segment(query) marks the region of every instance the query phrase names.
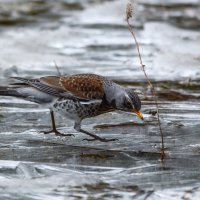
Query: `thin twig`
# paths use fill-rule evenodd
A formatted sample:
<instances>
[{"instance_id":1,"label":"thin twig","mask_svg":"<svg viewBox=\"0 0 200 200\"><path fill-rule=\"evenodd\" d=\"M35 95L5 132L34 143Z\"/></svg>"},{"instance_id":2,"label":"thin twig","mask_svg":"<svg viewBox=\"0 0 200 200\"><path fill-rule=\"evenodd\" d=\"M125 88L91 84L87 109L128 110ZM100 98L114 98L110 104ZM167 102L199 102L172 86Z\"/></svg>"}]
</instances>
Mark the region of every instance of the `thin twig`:
<instances>
[{"instance_id":1,"label":"thin twig","mask_svg":"<svg viewBox=\"0 0 200 200\"><path fill-rule=\"evenodd\" d=\"M141 55L140 50L139 43L137 41L135 34L133 30L133 28L129 22L129 19L132 17L133 13L133 8L131 3L128 3L126 9L126 21L128 25L128 28L134 39L136 46L139 58L141 68L145 76L147 82L150 87L152 94L152 95L154 98L158 119L157 117L159 129L161 137L161 160L163 160L165 156L164 147L164 139L162 130L160 120L160 114L158 105L157 96L154 88L150 80L149 79L145 70L145 65L143 64Z\"/></svg>"},{"instance_id":2,"label":"thin twig","mask_svg":"<svg viewBox=\"0 0 200 200\"><path fill-rule=\"evenodd\" d=\"M60 71L58 66L57 65L55 61L53 61L55 65L55 67L59 76L61 76L62 75Z\"/></svg>"}]
</instances>

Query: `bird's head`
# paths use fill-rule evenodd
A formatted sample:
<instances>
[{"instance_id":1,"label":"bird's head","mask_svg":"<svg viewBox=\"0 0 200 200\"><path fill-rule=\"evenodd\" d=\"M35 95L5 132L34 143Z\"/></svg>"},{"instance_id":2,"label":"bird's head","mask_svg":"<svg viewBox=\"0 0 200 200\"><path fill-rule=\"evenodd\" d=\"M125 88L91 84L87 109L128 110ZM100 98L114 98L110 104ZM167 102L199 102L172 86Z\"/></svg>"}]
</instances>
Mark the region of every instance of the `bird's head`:
<instances>
[{"instance_id":1,"label":"bird's head","mask_svg":"<svg viewBox=\"0 0 200 200\"><path fill-rule=\"evenodd\" d=\"M116 99L116 103L115 101L116 107L117 109L128 112L134 112L139 118L143 120L143 117L141 111L140 113L141 106L141 102L139 96L135 93L133 89L127 88L126 88L124 92L117 98Z\"/></svg>"}]
</instances>

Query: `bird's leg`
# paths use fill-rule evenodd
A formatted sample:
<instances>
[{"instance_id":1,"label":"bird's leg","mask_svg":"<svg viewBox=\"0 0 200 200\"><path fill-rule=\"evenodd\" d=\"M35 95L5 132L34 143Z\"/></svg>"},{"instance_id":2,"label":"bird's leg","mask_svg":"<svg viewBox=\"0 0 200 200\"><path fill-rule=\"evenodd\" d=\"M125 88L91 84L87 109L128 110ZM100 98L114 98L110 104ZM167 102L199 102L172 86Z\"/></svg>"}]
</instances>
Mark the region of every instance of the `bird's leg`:
<instances>
[{"instance_id":1,"label":"bird's leg","mask_svg":"<svg viewBox=\"0 0 200 200\"><path fill-rule=\"evenodd\" d=\"M102 138L89 132L85 130L81 129L81 122L75 122L74 129L78 131L88 135L92 137L91 139L86 139L88 138L83 139L83 141L93 141L97 140L102 142L106 142L115 141L119 139L110 139Z\"/></svg>"},{"instance_id":2,"label":"bird's leg","mask_svg":"<svg viewBox=\"0 0 200 200\"><path fill-rule=\"evenodd\" d=\"M59 132L56 128L54 116L54 114L52 110L50 110L51 119L52 123L52 130L48 131L43 131L44 134L55 133L56 136L75 136L72 134L64 134Z\"/></svg>"}]
</instances>

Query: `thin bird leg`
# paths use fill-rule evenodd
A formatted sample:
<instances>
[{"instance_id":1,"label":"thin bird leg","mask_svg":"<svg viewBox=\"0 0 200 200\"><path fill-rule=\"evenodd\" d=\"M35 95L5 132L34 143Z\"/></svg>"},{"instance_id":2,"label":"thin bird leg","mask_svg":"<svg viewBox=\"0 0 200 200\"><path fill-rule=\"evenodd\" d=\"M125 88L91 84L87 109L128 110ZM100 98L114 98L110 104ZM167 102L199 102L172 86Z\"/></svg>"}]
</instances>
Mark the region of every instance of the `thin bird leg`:
<instances>
[{"instance_id":1,"label":"thin bird leg","mask_svg":"<svg viewBox=\"0 0 200 200\"><path fill-rule=\"evenodd\" d=\"M43 131L44 134L55 133L56 136L75 136L72 134L64 134L59 132L56 128L54 114L52 110L50 110L51 119L52 123L52 130L48 131Z\"/></svg>"}]
</instances>

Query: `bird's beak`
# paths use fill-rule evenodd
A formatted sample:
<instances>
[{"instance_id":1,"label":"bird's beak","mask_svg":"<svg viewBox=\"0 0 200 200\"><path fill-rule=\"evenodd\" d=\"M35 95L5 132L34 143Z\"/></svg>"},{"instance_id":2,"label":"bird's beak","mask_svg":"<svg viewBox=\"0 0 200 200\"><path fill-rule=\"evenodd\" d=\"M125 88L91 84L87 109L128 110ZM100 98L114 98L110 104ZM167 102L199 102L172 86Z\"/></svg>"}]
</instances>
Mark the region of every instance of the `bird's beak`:
<instances>
[{"instance_id":1,"label":"bird's beak","mask_svg":"<svg viewBox=\"0 0 200 200\"><path fill-rule=\"evenodd\" d=\"M144 119L142 113L141 112L134 109L133 112L136 113L139 118L143 120Z\"/></svg>"}]
</instances>

